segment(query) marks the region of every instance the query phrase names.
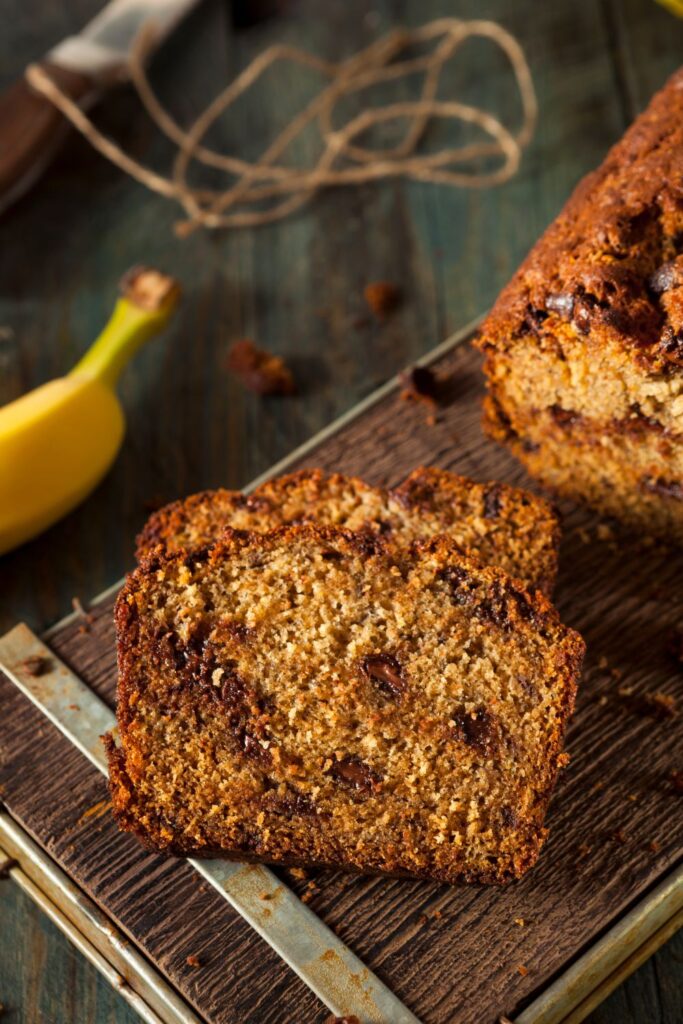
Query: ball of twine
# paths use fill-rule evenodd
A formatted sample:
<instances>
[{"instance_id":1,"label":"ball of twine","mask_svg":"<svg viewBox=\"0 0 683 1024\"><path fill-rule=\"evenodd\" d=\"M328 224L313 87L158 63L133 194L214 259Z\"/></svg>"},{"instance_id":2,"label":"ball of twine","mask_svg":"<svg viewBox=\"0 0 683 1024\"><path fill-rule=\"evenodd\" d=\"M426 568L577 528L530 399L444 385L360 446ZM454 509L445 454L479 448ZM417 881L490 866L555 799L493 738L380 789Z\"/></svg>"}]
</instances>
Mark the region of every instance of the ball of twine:
<instances>
[{"instance_id":1,"label":"ball of twine","mask_svg":"<svg viewBox=\"0 0 683 1024\"><path fill-rule=\"evenodd\" d=\"M127 71L145 108L156 126L179 148L168 177L139 162L101 132L83 110L63 92L43 66L35 63L26 68L26 78L33 89L47 98L102 155L150 190L180 203L186 216L175 225L176 233L183 238L201 226L209 229L253 227L281 220L311 200L322 188L355 185L394 177L477 189L506 182L517 172L522 151L532 136L538 110L530 71L522 49L514 37L494 21L438 19L415 29L395 29L344 61L330 62L291 46L273 45L260 54L214 99L187 130L178 125L154 93L144 68L155 43L154 25L144 25L133 46ZM286 126L254 163L206 147L202 141L215 121L277 61L289 61L317 72L329 81ZM437 99L442 70L467 40L477 36L494 42L508 58L521 100L522 121L514 132L491 112L451 99ZM419 99L371 107L335 127L334 110L343 97L417 73L423 74ZM479 127L489 139L427 153L417 150L431 120L448 119ZM295 167L281 161L286 150L313 121L318 124L323 152L311 167ZM408 123L401 142L380 149L358 145L357 138L379 124L400 120ZM187 177L194 161L234 177L234 182L223 190L193 187ZM399 59L408 49L427 44L432 46L428 54ZM480 171L482 157L501 159L492 170ZM249 208L270 201L266 208Z\"/></svg>"}]
</instances>

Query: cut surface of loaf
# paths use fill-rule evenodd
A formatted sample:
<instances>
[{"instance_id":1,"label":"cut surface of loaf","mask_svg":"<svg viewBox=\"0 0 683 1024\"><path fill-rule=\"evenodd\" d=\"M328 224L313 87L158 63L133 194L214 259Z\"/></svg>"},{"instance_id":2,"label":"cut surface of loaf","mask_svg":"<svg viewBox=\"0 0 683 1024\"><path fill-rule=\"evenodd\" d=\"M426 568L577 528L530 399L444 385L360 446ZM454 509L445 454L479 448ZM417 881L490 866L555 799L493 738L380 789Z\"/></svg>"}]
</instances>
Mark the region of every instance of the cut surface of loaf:
<instances>
[{"instance_id":1,"label":"cut surface of loaf","mask_svg":"<svg viewBox=\"0 0 683 1024\"><path fill-rule=\"evenodd\" d=\"M305 470L269 481L249 495L227 490L207 491L169 505L153 515L138 538L137 555L140 560L160 548L167 552L200 547L214 542L226 527L262 532L287 524L309 522L370 532L399 545L443 533L484 563L499 566L531 587L551 593L555 581L560 531L557 515L549 503L529 492L500 483L479 483L439 468L417 468L399 487L389 490L370 486L359 479L338 474L327 475L318 470Z\"/></svg>"},{"instance_id":2,"label":"cut surface of loaf","mask_svg":"<svg viewBox=\"0 0 683 1024\"><path fill-rule=\"evenodd\" d=\"M387 872L441 880L501 883L519 877L535 862L545 836L544 815L559 766L566 723L572 709L584 644L539 592L531 595L502 572L469 559L444 537L419 542L404 551L388 546L378 537L304 524L264 534L229 532L210 549L151 560L130 575L116 603L119 668L118 720L121 748L109 738L110 780L114 810L120 825L157 850L305 865L318 864L366 873Z\"/></svg>"},{"instance_id":3,"label":"cut surface of loaf","mask_svg":"<svg viewBox=\"0 0 683 1024\"><path fill-rule=\"evenodd\" d=\"M490 395L484 422L489 433L509 446L534 476L563 495L586 500L601 512L618 517L641 530L683 544L683 201L681 187L683 160L683 72L681 68L655 97L598 169L580 183L564 209L530 253L481 328L477 344L484 353Z\"/></svg>"}]
</instances>

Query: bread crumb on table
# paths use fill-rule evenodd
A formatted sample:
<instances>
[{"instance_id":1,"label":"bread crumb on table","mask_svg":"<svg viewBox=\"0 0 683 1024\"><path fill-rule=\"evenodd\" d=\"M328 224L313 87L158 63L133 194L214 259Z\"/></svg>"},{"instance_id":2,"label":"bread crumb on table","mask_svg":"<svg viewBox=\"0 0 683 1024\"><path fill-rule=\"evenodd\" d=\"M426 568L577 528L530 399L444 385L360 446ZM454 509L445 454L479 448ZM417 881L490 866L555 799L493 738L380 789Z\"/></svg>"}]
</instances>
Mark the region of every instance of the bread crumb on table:
<instances>
[{"instance_id":1,"label":"bread crumb on table","mask_svg":"<svg viewBox=\"0 0 683 1024\"><path fill-rule=\"evenodd\" d=\"M51 670L52 666L51 659L38 655L27 657L20 665L26 673L32 677L39 677Z\"/></svg>"},{"instance_id":2,"label":"bread crumb on table","mask_svg":"<svg viewBox=\"0 0 683 1024\"><path fill-rule=\"evenodd\" d=\"M364 290L364 297L374 316L379 320L384 320L399 306L402 297L400 287L388 281L376 281L367 284Z\"/></svg>"},{"instance_id":3,"label":"bread crumb on table","mask_svg":"<svg viewBox=\"0 0 683 1024\"><path fill-rule=\"evenodd\" d=\"M296 387L292 372L281 357L273 355L265 350L260 348L251 339L241 339L233 343L229 350L226 362L227 367L241 382L246 389L261 395L290 395L295 393Z\"/></svg>"}]
</instances>

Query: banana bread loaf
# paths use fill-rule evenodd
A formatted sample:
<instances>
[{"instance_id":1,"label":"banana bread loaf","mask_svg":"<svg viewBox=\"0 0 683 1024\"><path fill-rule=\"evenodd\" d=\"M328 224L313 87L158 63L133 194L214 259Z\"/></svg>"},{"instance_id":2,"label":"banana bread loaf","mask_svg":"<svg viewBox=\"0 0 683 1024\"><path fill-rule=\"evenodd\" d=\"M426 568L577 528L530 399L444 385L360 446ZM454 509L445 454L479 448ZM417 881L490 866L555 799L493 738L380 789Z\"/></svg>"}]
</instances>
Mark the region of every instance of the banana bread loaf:
<instances>
[{"instance_id":1,"label":"banana bread loaf","mask_svg":"<svg viewBox=\"0 0 683 1024\"><path fill-rule=\"evenodd\" d=\"M215 541L226 527L264 532L281 525L309 521L379 534L403 546L415 539L445 533L479 560L500 567L529 585L551 595L556 575L559 534L558 517L549 503L525 491L498 483L482 484L437 468L418 468L393 491L368 486L360 479L305 470L267 482L248 496L227 490L207 491L169 505L152 516L138 538L137 555L140 560L159 548L167 552L200 547Z\"/></svg>"},{"instance_id":2,"label":"banana bread loaf","mask_svg":"<svg viewBox=\"0 0 683 1024\"><path fill-rule=\"evenodd\" d=\"M120 825L160 851L411 875L445 881L505 882L521 876L535 861L546 834L542 821L562 756L563 731L572 709L583 644L578 635L560 624L556 611L538 591L531 595L499 570L468 559L445 536L422 541L403 551L375 536L303 524L262 534L229 531L212 548L150 559L129 577L116 605L119 666L118 719L121 748L108 739L112 803Z\"/></svg>"},{"instance_id":3,"label":"banana bread loaf","mask_svg":"<svg viewBox=\"0 0 683 1024\"><path fill-rule=\"evenodd\" d=\"M501 296L481 329L477 344L484 353L489 395L485 408L485 428L495 438L508 445L534 476L561 494L583 500L641 530L681 543L683 534L683 68L675 74L609 154L600 168L581 182L558 218L541 238Z\"/></svg>"}]
</instances>

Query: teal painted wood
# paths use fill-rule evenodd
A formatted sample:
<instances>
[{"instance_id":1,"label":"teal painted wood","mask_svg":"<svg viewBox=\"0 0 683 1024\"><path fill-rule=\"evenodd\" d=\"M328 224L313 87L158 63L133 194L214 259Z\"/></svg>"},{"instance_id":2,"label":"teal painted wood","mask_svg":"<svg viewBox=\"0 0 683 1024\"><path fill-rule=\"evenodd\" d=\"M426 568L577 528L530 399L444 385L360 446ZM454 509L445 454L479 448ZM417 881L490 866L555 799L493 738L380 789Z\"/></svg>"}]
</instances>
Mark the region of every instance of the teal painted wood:
<instances>
[{"instance_id":1,"label":"teal painted wood","mask_svg":"<svg viewBox=\"0 0 683 1024\"><path fill-rule=\"evenodd\" d=\"M128 414L129 436L112 473L84 505L38 540L0 561L0 629L21 618L39 630L68 611L74 594L87 600L130 567L133 537L146 516L146 503L217 484L238 485L255 476L403 366L487 307L583 173L595 166L634 114L682 59L683 25L651 0L567 0L547 4L518 0L302 0L283 5L277 18L236 33L225 1L206 0L152 65L155 84L180 121L186 121L268 42L287 41L331 57L344 57L396 23L418 24L436 16L491 17L516 33L528 54L540 100L539 128L515 181L482 193L395 182L324 194L301 214L270 228L219 236L199 233L181 243L171 233L176 209L128 181L75 137L42 184L0 221L0 325L9 329L0 342L0 403L69 368L101 327L114 298L116 278L131 263L156 263L182 279L186 297L180 317L166 337L151 344L124 377L121 392ZM14 1008L11 1021L130 1021L130 1011L51 930L8 882L1 883L0 1000ZM0 81L6 81L94 13L101 0L5 0L0 38ZM307 95L307 73L285 66L242 102L212 136L217 145L254 156ZM593 1015L593 1023L683 1020L679 939L671 942ZM247 335L289 359L302 385L297 399L264 401L244 393L222 368L229 341ZM513 115L515 102L504 63L485 43L474 43L444 78L444 90ZM172 151L154 130L129 89L122 89L97 112L98 123L146 162L162 167ZM362 287L375 278L400 284L406 299L394 318L380 328L365 318ZM35 1002L33 975L37 964L44 971L47 1003Z\"/></svg>"},{"instance_id":2,"label":"teal painted wood","mask_svg":"<svg viewBox=\"0 0 683 1024\"><path fill-rule=\"evenodd\" d=\"M0 1018L4 1024L121 1024L135 1024L139 1019L137 1015L63 936L57 928L9 878L0 881L0 1003L3 1009Z\"/></svg>"}]
</instances>

